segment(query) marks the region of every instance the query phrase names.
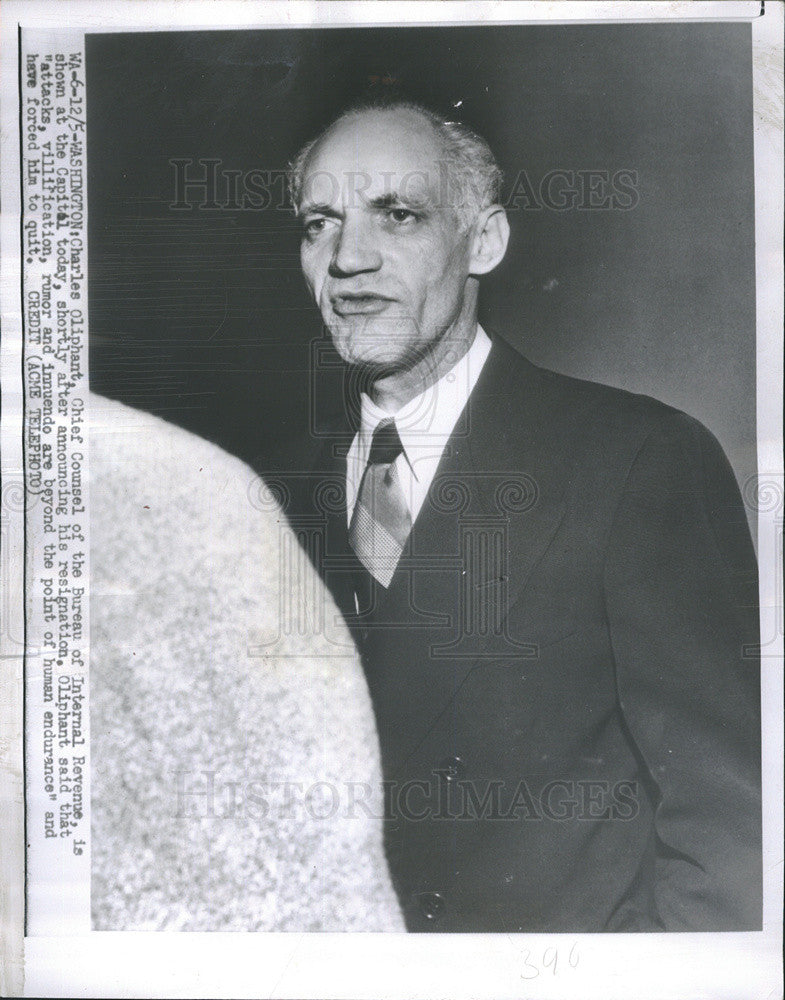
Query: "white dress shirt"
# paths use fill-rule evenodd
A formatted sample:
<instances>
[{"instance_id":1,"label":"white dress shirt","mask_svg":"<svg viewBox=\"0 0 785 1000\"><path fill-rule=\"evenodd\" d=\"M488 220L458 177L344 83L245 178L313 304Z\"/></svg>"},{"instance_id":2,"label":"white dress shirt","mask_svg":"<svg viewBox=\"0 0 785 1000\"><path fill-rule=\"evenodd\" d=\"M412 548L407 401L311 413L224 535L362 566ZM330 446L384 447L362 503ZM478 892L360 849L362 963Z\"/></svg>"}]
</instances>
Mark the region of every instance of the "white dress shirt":
<instances>
[{"instance_id":1,"label":"white dress shirt","mask_svg":"<svg viewBox=\"0 0 785 1000\"><path fill-rule=\"evenodd\" d=\"M491 340L478 324L476 335L469 349L445 375L394 413L381 409L363 392L361 400L360 427L347 454L347 523L351 522L352 514L370 451L373 433L379 423L394 416L403 451L396 461L396 472L414 523L426 497L447 443L477 381L491 348Z\"/></svg>"}]
</instances>

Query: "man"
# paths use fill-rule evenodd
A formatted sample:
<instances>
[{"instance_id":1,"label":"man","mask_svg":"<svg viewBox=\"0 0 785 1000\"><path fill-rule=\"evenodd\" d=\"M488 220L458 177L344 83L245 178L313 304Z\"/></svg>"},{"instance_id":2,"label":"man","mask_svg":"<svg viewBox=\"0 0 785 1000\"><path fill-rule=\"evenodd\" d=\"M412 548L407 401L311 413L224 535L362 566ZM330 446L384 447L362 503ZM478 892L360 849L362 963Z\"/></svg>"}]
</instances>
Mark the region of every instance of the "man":
<instances>
[{"instance_id":1,"label":"man","mask_svg":"<svg viewBox=\"0 0 785 1000\"><path fill-rule=\"evenodd\" d=\"M303 150L292 166L291 190L303 230L301 258L305 279L361 399L349 435L316 439L304 465L312 474L293 478L289 512L361 645L379 733L386 790L386 854L409 931L627 931L755 929L761 926L759 723L755 560L736 482L718 443L697 421L654 400L541 370L477 325L479 283L504 257L510 227L499 201L500 172L484 139L418 105L395 101L351 108Z\"/></svg>"}]
</instances>

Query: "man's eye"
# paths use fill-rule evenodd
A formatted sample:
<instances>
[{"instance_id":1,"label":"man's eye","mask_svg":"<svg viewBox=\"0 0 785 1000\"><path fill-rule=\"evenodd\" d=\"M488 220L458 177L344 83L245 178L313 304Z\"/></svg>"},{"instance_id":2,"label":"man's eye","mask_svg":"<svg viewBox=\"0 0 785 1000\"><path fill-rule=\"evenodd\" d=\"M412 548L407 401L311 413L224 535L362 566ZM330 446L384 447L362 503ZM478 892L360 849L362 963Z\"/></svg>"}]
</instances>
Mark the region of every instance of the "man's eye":
<instances>
[{"instance_id":1,"label":"man's eye","mask_svg":"<svg viewBox=\"0 0 785 1000\"><path fill-rule=\"evenodd\" d=\"M323 232L327 224L327 219L323 217L319 217L306 221L303 228L306 235L309 236L315 236Z\"/></svg>"},{"instance_id":2,"label":"man's eye","mask_svg":"<svg viewBox=\"0 0 785 1000\"><path fill-rule=\"evenodd\" d=\"M394 208L389 210L388 216L396 223L405 223L415 219L418 217L411 210L403 208Z\"/></svg>"}]
</instances>

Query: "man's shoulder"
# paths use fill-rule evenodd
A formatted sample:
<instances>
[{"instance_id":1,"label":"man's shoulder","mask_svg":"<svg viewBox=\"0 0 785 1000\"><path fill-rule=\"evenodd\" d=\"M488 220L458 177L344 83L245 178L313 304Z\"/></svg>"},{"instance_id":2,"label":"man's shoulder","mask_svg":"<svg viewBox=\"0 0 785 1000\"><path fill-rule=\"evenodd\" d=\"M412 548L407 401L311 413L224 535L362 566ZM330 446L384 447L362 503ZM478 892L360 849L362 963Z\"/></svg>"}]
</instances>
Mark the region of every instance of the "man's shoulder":
<instances>
[{"instance_id":1,"label":"man's shoulder","mask_svg":"<svg viewBox=\"0 0 785 1000\"><path fill-rule=\"evenodd\" d=\"M495 392L506 394L510 415L535 426L541 439L550 439L555 444L561 439L568 438L574 446L595 444L607 451L613 449L614 444L635 447L652 434L678 435L708 433L700 422L686 413L654 397L595 381L564 374L535 364L501 338L495 337L493 351L495 371L490 372L492 381L501 374Z\"/></svg>"}]
</instances>

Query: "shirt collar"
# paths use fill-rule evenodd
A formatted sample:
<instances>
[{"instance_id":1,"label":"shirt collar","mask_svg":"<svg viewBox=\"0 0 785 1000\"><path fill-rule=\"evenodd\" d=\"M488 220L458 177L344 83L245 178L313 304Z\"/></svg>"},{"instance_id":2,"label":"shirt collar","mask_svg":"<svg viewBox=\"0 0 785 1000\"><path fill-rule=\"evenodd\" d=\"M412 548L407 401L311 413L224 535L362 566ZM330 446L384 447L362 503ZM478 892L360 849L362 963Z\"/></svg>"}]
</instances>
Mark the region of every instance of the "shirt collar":
<instances>
[{"instance_id":1,"label":"shirt collar","mask_svg":"<svg viewBox=\"0 0 785 1000\"><path fill-rule=\"evenodd\" d=\"M490 338L478 323L476 334L469 349L446 374L394 413L379 408L368 395L363 393L361 399L360 432L360 448L366 462L373 433L380 422L394 417L405 455L413 473L417 477L417 464L413 460L414 453L426 450L443 449L465 406L491 348Z\"/></svg>"}]
</instances>

